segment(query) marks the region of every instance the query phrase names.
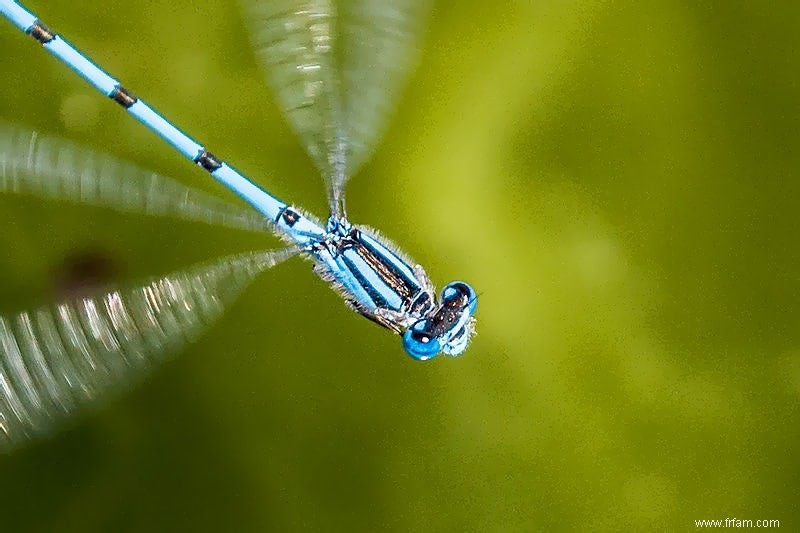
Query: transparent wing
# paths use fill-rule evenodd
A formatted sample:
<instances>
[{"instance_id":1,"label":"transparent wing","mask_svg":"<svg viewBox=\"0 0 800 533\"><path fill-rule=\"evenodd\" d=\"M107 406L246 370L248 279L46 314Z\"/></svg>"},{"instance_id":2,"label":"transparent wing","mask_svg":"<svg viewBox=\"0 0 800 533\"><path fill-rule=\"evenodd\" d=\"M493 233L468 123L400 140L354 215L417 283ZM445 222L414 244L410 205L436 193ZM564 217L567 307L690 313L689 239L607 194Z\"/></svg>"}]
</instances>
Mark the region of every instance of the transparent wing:
<instances>
[{"instance_id":1,"label":"transparent wing","mask_svg":"<svg viewBox=\"0 0 800 533\"><path fill-rule=\"evenodd\" d=\"M7 317L0 317L0 451L8 451L31 439L49 434L73 416L111 396L126 385L139 379L145 371L198 336L255 276L295 254L294 248L231 256L152 280L144 284L91 297L80 298Z\"/></svg>"},{"instance_id":2,"label":"transparent wing","mask_svg":"<svg viewBox=\"0 0 800 533\"><path fill-rule=\"evenodd\" d=\"M348 172L352 174L366 161L384 131L387 117L391 115L409 72L416 64L420 39L429 7L429 2L422 0L394 0L390 1L355 0L342 2L342 24L344 52L342 76L343 92L346 96L344 119L346 128Z\"/></svg>"},{"instance_id":3,"label":"transparent wing","mask_svg":"<svg viewBox=\"0 0 800 533\"><path fill-rule=\"evenodd\" d=\"M343 208L344 188L347 179L356 172L369 156L380 138L408 73L415 62L418 44L428 6L427 0L249 0L241 0L257 54L281 108L325 178L332 210L336 214Z\"/></svg>"},{"instance_id":4,"label":"transparent wing","mask_svg":"<svg viewBox=\"0 0 800 533\"><path fill-rule=\"evenodd\" d=\"M234 205L108 155L96 152L56 137L43 136L36 132L0 122L0 192L21 194L88 205L115 209L119 211L157 216L166 216L232 228L259 231L267 230L270 224L254 210Z\"/></svg>"}]
</instances>

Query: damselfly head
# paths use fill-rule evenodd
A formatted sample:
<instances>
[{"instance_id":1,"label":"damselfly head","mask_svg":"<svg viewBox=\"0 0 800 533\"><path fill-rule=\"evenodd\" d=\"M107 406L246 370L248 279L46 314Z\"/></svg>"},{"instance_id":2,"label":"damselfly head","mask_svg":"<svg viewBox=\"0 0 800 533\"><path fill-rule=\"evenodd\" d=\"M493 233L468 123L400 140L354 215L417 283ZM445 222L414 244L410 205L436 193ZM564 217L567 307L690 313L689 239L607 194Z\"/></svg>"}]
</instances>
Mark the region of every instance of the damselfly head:
<instances>
[{"instance_id":1,"label":"damselfly head","mask_svg":"<svg viewBox=\"0 0 800 533\"><path fill-rule=\"evenodd\" d=\"M440 303L432 309L430 313L413 324L403 335L403 344L406 351L414 358L418 360L427 360L433 358L441 352L451 356L460 355L466 348L475 330L475 320L474 315L477 304L477 295L472 287L464 282L457 281L449 283L442 291Z\"/></svg>"}]
</instances>

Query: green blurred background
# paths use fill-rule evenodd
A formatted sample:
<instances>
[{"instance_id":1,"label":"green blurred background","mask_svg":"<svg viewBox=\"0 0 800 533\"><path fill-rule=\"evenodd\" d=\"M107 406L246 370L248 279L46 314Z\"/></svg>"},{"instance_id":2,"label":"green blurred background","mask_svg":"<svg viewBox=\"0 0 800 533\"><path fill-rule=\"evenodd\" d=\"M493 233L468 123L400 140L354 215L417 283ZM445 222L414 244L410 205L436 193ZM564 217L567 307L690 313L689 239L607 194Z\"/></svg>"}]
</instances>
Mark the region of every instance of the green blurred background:
<instances>
[{"instance_id":1,"label":"green blurred background","mask_svg":"<svg viewBox=\"0 0 800 533\"><path fill-rule=\"evenodd\" d=\"M470 281L481 293L477 337L462 358L417 364L403 354L398 338L357 317L297 259L260 278L203 339L149 377L145 383L54 438L0 459L0 510L3 531L395 530L690 529L701 518L779 519L784 528L798 527L800 364L800 186L797 179L800 135L800 4L789 2L540 2L486 0L436 3L418 67L376 156L349 185L350 218L379 228L427 268L439 286L456 277ZM101 3L84 0L39 0L26 5L158 109L272 191L322 216L326 200L315 170L272 101L248 44L235 3L221 0ZM76 250L98 250L113 258L122 281L162 274L217 255L278 244L270 237L10 197L0 198L0 311L41 303L59 265ZM0 118L102 149L227 198L233 198L4 22L0 27Z\"/></svg>"}]
</instances>

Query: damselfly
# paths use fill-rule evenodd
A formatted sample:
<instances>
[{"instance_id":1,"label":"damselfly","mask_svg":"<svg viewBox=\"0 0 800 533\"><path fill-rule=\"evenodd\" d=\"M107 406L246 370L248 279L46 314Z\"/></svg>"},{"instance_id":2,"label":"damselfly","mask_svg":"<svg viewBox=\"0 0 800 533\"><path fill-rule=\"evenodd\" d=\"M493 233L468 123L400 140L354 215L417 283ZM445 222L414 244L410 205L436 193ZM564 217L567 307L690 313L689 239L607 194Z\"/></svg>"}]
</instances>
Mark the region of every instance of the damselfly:
<instances>
[{"instance_id":1,"label":"damselfly","mask_svg":"<svg viewBox=\"0 0 800 533\"><path fill-rule=\"evenodd\" d=\"M253 277L294 254L313 260L315 273L330 284L355 311L401 336L405 350L417 360L427 360L441 352L454 357L465 350L474 331L476 292L465 282L448 283L438 298L424 270L371 228L350 224L345 211L344 185L371 154L409 69L425 12L425 0L356 0L336 4L331 0L247 0L243 5L253 43L281 109L325 179L331 213L325 224L270 195L171 124L16 2L0 0L0 14L187 157L255 208L249 212L111 158L5 125L0 130L0 188L6 192L25 193L142 213L159 214L229 226L272 230L290 243L289 248L236 255L125 289L77 299L0 319L0 442L5 447L51 431L58 423L120 383L128 380L198 334Z\"/></svg>"}]
</instances>

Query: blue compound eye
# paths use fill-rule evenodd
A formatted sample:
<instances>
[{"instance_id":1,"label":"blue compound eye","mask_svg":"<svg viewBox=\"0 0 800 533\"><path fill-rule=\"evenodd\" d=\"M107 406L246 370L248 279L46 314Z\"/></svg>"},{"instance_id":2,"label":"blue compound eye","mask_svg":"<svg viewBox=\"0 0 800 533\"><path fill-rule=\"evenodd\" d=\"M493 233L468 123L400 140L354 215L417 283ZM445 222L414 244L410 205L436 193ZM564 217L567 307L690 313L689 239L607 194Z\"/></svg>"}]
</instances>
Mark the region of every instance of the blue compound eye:
<instances>
[{"instance_id":1,"label":"blue compound eye","mask_svg":"<svg viewBox=\"0 0 800 533\"><path fill-rule=\"evenodd\" d=\"M441 345L438 339L424 329L426 324L424 320L420 320L405 332L403 336L403 345L408 354L415 359L422 361L428 360L436 356L441 350Z\"/></svg>"},{"instance_id":2,"label":"blue compound eye","mask_svg":"<svg viewBox=\"0 0 800 533\"><path fill-rule=\"evenodd\" d=\"M459 281L454 281L445 286L442 292L441 297L443 304L453 303L468 308L470 316L474 314L477 304L477 296L473 288L467 283Z\"/></svg>"}]
</instances>

